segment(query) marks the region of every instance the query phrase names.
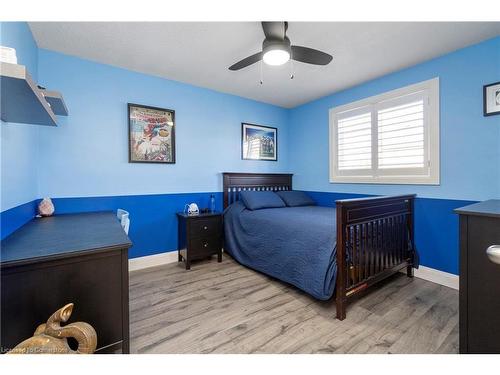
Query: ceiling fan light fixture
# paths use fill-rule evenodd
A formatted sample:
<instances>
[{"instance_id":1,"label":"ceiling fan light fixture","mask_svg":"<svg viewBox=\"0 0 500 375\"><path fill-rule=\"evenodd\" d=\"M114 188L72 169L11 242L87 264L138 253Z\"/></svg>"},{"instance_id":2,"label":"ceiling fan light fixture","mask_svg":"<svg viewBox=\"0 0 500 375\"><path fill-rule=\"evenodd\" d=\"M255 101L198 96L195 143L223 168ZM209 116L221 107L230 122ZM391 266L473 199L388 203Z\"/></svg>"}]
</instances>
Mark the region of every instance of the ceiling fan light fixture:
<instances>
[{"instance_id":1,"label":"ceiling fan light fixture","mask_svg":"<svg viewBox=\"0 0 500 375\"><path fill-rule=\"evenodd\" d=\"M229 70L236 71L247 67L258 62L263 62L268 65L275 66L283 65L289 61L293 60L308 64L319 65L326 65L331 62L332 56L324 52L312 48L296 45L291 45L290 39L285 35L288 28L288 22L284 22L263 22L261 23L265 38L262 43L262 51L249 56L237 62L229 67Z\"/></svg>"},{"instance_id":2,"label":"ceiling fan light fixture","mask_svg":"<svg viewBox=\"0 0 500 375\"><path fill-rule=\"evenodd\" d=\"M290 40L285 36L283 40L269 39L266 38L263 42L262 48L263 52L262 59L267 65L276 66L282 65L289 61L291 57L291 45Z\"/></svg>"},{"instance_id":3,"label":"ceiling fan light fixture","mask_svg":"<svg viewBox=\"0 0 500 375\"><path fill-rule=\"evenodd\" d=\"M263 61L268 65L277 66L282 65L289 61L290 59L290 54L288 51L281 49L272 49L264 53L263 57Z\"/></svg>"}]
</instances>

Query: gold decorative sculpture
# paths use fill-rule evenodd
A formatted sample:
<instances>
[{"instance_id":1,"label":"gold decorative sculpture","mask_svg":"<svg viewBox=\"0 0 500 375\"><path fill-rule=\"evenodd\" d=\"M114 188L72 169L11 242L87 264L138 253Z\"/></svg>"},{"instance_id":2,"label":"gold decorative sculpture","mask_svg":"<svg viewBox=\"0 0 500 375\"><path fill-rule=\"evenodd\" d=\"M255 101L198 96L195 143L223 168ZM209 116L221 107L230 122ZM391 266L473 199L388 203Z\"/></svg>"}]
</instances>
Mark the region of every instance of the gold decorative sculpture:
<instances>
[{"instance_id":1,"label":"gold decorative sculpture","mask_svg":"<svg viewBox=\"0 0 500 375\"><path fill-rule=\"evenodd\" d=\"M33 336L23 341L6 354L90 354L95 351L97 342L97 335L94 329L90 324L83 322L77 322L61 327L59 323L68 321L72 313L73 307L73 303L69 303L50 316L46 323L39 325ZM76 352L69 347L67 340L68 337L76 339L78 346Z\"/></svg>"}]
</instances>

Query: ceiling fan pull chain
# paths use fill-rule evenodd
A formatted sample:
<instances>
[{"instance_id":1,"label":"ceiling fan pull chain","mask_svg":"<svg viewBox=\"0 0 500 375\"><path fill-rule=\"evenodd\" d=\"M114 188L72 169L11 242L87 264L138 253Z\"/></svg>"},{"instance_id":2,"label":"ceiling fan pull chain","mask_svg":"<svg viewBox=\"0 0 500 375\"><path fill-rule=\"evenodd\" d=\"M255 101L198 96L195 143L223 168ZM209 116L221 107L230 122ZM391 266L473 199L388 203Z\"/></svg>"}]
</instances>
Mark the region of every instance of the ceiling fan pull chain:
<instances>
[{"instance_id":1,"label":"ceiling fan pull chain","mask_svg":"<svg viewBox=\"0 0 500 375\"><path fill-rule=\"evenodd\" d=\"M263 68L262 59L259 64L260 64L260 83L262 86L263 82Z\"/></svg>"},{"instance_id":2,"label":"ceiling fan pull chain","mask_svg":"<svg viewBox=\"0 0 500 375\"><path fill-rule=\"evenodd\" d=\"M294 60L290 59L290 78L291 80L294 79L294 68L293 61Z\"/></svg>"}]
</instances>

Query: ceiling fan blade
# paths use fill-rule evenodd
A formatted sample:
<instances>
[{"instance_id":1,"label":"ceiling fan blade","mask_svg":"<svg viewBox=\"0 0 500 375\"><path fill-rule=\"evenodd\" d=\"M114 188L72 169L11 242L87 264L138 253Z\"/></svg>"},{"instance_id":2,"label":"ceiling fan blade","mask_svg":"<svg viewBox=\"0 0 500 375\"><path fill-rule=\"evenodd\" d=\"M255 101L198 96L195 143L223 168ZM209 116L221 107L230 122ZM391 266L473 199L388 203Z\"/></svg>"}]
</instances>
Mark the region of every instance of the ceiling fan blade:
<instances>
[{"instance_id":1,"label":"ceiling fan blade","mask_svg":"<svg viewBox=\"0 0 500 375\"><path fill-rule=\"evenodd\" d=\"M262 26L266 39L283 40L284 40L287 28L287 22L278 22L274 21L272 22L261 22Z\"/></svg>"},{"instance_id":2,"label":"ceiling fan blade","mask_svg":"<svg viewBox=\"0 0 500 375\"><path fill-rule=\"evenodd\" d=\"M320 65L326 65L332 61L332 56L324 52L314 49L306 47L291 45L292 55L292 59L298 61L311 64Z\"/></svg>"},{"instance_id":3,"label":"ceiling fan blade","mask_svg":"<svg viewBox=\"0 0 500 375\"><path fill-rule=\"evenodd\" d=\"M262 51L257 53L243 59L229 67L229 70L236 71L234 70L239 70L246 67L251 65L261 60L262 58Z\"/></svg>"}]
</instances>

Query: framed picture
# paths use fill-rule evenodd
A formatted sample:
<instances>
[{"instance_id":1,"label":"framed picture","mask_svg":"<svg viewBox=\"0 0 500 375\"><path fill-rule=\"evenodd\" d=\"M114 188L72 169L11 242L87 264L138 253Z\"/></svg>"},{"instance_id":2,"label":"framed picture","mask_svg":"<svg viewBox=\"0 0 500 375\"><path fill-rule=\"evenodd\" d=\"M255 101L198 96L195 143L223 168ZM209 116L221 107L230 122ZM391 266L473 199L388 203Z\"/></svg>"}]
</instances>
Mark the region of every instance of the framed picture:
<instances>
[{"instance_id":1,"label":"framed picture","mask_svg":"<svg viewBox=\"0 0 500 375\"><path fill-rule=\"evenodd\" d=\"M175 111L167 109L128 103L129 143L129 163L163 163L170 164L175 163Z\"/></svg>"},{"instance_id":2,"label":"framed picture","mask_svg":"<svg viewBox=\"0 0 500 375\"><path fill-rule=\"evenodd\" d=\"M242 123L242 159L249 160L262 160L277 161L277 128L246 123Z\"/></svg>"},{"instance_id":3,"label":"framed picture","mask_svg":"<svg viewBox=\"0 0 500 375\"><path fill-rule=\"evenodd\" d=\"M485 116L497 115L500 114L500 81L489 85L486 85L483 87L484 115Z\"/></svg>"}]
</instances>

